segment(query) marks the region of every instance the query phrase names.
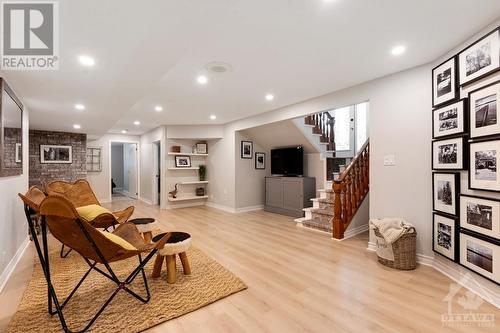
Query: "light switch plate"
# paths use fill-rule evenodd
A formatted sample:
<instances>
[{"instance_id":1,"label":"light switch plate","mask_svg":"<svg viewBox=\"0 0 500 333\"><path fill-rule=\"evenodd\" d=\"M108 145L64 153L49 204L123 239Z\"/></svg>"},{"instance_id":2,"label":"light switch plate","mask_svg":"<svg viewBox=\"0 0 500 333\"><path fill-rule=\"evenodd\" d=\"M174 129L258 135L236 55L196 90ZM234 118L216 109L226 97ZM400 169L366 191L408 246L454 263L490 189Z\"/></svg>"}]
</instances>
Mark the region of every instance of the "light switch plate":
<instances>
[{"instance_id":1,"label":"light switch plate","mask_svg":"<svg viewBox=\"0 0 500 333\"><path fill-rule=\"evenodd\" d=\"M388 155L384 156L384 166L395 166L396 164L395 155Z\"/></svg>"}]
</instances>

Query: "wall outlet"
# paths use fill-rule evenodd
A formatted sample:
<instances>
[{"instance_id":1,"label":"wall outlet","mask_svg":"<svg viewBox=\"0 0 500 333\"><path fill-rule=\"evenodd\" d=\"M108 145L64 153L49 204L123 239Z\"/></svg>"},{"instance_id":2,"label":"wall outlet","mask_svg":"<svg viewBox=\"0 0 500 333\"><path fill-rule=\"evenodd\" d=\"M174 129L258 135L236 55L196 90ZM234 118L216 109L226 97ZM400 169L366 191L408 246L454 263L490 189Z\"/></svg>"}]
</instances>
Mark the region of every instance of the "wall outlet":
<instances>
[{"instance_id":1,"label":"wall outlet","mask_svg":"<svg viewBox=\"0 0 500 333\"><path fill-rule=\"evenodd\" d=\"M395 166L396 164L395 155L388 155L384 156L384 166Z\"/></svg>"}]
</instances>

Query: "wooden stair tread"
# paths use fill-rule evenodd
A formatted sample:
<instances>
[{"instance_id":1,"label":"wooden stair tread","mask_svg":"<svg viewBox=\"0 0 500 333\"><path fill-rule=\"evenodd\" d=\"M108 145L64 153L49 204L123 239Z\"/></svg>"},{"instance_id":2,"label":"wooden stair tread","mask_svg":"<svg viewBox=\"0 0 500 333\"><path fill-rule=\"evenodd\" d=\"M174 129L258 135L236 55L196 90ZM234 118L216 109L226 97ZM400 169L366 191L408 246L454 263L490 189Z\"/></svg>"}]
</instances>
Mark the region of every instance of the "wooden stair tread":
<instances>
[{"instance_id":1,"label":"wooden stair tread","mask_svg":"<svg viewBox=\"0 0 500 333\"><path fill-rule=\"evenodd\" d=\"M334 214L333 210L329 210L318 208L316 208L310 211L313 213L324 215L333 216L334 216Z\"/></svg>"},{"instance_id":2,"label":"wooden stair tread","mask_svg":"<svg viewBox=\"0 0 500 333\"><path fill-rule=\"evenodd\" d=\"M325 223L318 219L309 219L311 220L306 220L302 222L302 226L321 231L328 232L330 233L333 229L332 228L332 224L330 223Z\"/></svg>"}]
</instances>

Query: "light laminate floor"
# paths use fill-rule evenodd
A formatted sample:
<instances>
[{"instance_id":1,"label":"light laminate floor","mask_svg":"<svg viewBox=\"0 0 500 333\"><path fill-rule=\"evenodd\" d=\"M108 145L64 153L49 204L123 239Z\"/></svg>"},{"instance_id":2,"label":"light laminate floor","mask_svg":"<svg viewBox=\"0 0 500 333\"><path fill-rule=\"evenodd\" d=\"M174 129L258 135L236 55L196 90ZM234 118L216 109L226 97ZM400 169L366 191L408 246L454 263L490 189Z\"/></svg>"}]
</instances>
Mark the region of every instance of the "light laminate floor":
<instances>
[{"instance_id":1,"label":"light laminate floor","mask_svg":"<svg viewBox=\"0 0 500 333\"><path fill-rule=\"evenodd\" d=\"M395 271L378 264L374 253L366 250L368 234L364 234L342 242L337 242L323 235L294 227L293 218L259 211L247 213L233 214L206 207L189 208L165 211L136 201L119 201L109 205L117 210L130 204L136 205L135 217L153 216L167 230L179 230L189 232L193 237L194 244L243 279L248 286L248 290L238 293L199 310L151 329L147 332L499 332L500 310L489 304L485 303L471 313L494 314L494 327L480 327L476 324L468 325L464 323L452 328L442 325L442 315L448 313L448 304L443 301L449 290L451 280L429 267L421 266L412 272ZM4 330L20 299L31 272L31 259L34 251L29 248L0 297L0 332ZM452 306L454 313L470 313L458 304L458 299L466 294L462 289L454 299Z\"/></svg>"}]
</instances>

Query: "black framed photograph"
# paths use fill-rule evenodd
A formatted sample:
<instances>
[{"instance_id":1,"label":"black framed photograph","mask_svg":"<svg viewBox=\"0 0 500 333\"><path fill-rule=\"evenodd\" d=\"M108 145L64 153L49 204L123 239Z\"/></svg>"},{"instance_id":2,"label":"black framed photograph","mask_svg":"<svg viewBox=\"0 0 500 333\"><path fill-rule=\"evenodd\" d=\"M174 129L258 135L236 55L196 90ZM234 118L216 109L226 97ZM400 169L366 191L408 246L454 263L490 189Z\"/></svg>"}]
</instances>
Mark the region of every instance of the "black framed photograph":
<instances>
[{"instance_id":1,"label":"black framed photograph","mask_svg":"<svg viewBox=\"0 0 500 333\"><path fill-rule=\"evenodd\" d=\"M497 173L497 166L500 150L500 140L474 142L469 144L470 155L469 174L469 189L492 191L500 191L500 178Z\"/></svg>"},{"instance_id":2,"label":"black framed photograph","mask_svg":"<svg viewBox=\"0 0 500 333\"><path fill-rule=\"evenodd\" d=\"M175 156L175 167L180 168L186 168L191 167L191 161L190 156L178 155L179 156Z\"/></svg>"},{"instance_id":3,"label":"black framed photograph","mask_svg":"<svg viewBox=\"0 0 500 333\"><path fill-rule=\"evenodd\" d=\"M465 137L459 137L457 138L453 138L441 140L433 141L432 144L432 166L433 170L461 170L466 167L465 154Z\"/></svg>"},{"instance_id":4,"label":"black framed photograph","mask_svg":"<svg viewBox=\"0 0 500 333\"><path fill-rule=\"evenodd\" d=\"M482 78L500 69L500 56L499 37L500 28L496 28L496 29L483 37L459 53L458 59L459 65L459 80L461 85L469 84Z\"/></svg>"},{"instance_id":5,"label":"black framed photograph","mask_svg":"<svg viewBox=\"0 0 500 333\"><path fill-rule=\"evenodd\" d=\"M497 81L473 91L469 93L470 126L470 134L471 138L490 136L500 134L500 124L498 120L498 99L500 95L500 81Z\"/></svg>"},{"instance_id":6,"label":"black framed photograph","mask_svg":"<svg viewBox=\"0 0 500 333\"><path fill-rule=\"evenodd\" d=\"M436 107L450 101L457 99L459 96L457 81L457 68L456 57L454 56L436 67L432 69L432 84L433 90L432 99L433 107Z\"/></svg>"},{"instance_id":7,"label":"black framed photograph","mask_svg":"<svg viewBox=\"0 0 500 333\"><path fill-rule=\"evenodd\" d=\"M40 155L41 163L48 164L57 164L61 163L70 164L72 163L72 146L52 145L40 145Z\"/></svg>"},{"instance_id":8,"label":"black framed photograph","mask_svg":"<svg viewBox=\"0 0 500 333\"><path fill-rule=\"evenodd\" d=\"M460 264L463 266L468 268L486 278L500 285L500 245L480 239L468 233L460 232Z\"/></svg>"},{"instance_id":9,"label":"black framed photograph","mask_svg":"<svg viewBox=\"0 0 500 333\"><path fill-rule=\"evenodd\" d=\"M433 248L434 252L438 253L449 259L453 261L458 262L459 254L459 248L458 244L459 236L459 228L456 226L458 225L456 217L445 216L434 212L433 217Z\"/></svg>"},{"instance_id":10,"label":"black framed photograph","mask_svg":"<svg viewBox=\"0 0 500 333\"><path fill-rule=\"evenodd\" d=\"M456 135L462 135L467 134L468 127L466 122L468 121L467 112L468 108L467 99L463 99L441 107L437 109L433 110L433 139Z\"/></svg>"},{"instance_id":11,"label":"black framed photograph","mask_svg":"<svg viewBox=\"0 0 500 333\"><path fill-rule=\"evenodd\" d=\"M261 152L256 152L255 155L255 169L261 170L265 169L265 153Z\"/></svg>"},{"instance_id":12,"label":"black framed photograph","mask_svg":"<svg viewBox=\"0 0 500 333\"><path fill-rule=\"evenodd\" d=\"M437 172L433 174L433 210L443 213L453 215L457 215L458 211L458 195L460 187L460 173L453 173Z\"/></svg>"},{"instance_id":13,"label":"black framed photograph","mask_svg":"<svg viewBox=\"0 0 500 333\"><path fill-rule=\"evenodd\" d=\"M253 142L251 141L241 141L241 158L246 159L252 159L253 157Z\"/></svg>"},{"instance_id":14,"label":"black framed photograph","mask_svg":"<svg viewBox=\"0 0 500 333\"><path fill-rule=\"evenodd\" d=\"M500 240L500 200L468 195L460 195L460 227L490 237Z\"/></svg>"}]
</instances>

